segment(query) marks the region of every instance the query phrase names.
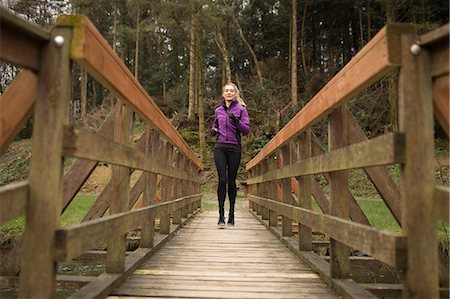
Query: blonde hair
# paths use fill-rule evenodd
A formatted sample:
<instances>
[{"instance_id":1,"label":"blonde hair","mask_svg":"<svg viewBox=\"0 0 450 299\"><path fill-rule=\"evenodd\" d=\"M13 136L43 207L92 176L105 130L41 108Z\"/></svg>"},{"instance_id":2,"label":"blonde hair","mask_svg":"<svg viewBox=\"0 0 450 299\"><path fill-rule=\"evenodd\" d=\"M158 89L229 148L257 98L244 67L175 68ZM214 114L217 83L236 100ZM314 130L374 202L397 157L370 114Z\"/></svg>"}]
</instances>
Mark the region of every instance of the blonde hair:
<instances>
[{"instance_id":1,"label":"blonde hair","mask_svg":"<svg viewBox=\"0 0 450 299\"><path fill-rule=\"evenodd\" d=\"M230 82L226 84L225 84L222 89L222 94L224 91L226 86L231 86L235 89L236 93L236 99L238 102L240 104L245 107L246 107L246 104L244 100L240 97L240 93L238 88L234 83Z\"/></svg>"}]
</instances>

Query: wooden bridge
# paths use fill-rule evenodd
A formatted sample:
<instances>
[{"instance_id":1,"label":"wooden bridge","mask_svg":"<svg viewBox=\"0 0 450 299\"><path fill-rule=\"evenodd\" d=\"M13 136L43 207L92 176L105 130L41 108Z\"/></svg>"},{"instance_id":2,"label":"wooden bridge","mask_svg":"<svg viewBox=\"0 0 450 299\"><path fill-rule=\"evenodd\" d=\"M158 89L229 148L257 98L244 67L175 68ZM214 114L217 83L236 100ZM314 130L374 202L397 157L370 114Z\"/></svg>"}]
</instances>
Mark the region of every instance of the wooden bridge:
<instances>
[{"instance_id":1,"label":"wooden bridge","mask_svg":"<svg viewBox=\"0 0 450 299\"><path fill-rule=\"evenodd\" d=\"M82 16L60 16L50 33L38 28L1 9L0 59L23 69L0 99L0 153L4 153L24 122L34 111L34 122L31 167L28 180L0 187L0 225L23 214L26 218L19 286L19 298L54 298L56 284L68 279L56 275L56 264L80 257L97 247L106 246L105 272L94 279L78 278L79 284L85 284L71 298L130 296L138 297L299 298L370 298L376 296L434 298L448 294L448 257L440 258L436 236L436 221L449 222L449 189L434 184L434 161L433 114L437 118L448 135L449 124L448 71L448 25L423 36L416 35L413 25L391 24L382 29L246 166L249 173L247 196L249 209L239 210L236 227L217 231L215 214L200 212L202 193L200 175L203 165L143 88L113 51L88 19ZM350 99L388 74L398 70L398 105L399 131L369 140L345 106ZM73 128L68 121L71 63L77 63L119 99L118 107L97 132ZM373 228L347 187L349 169L364 169L402 229L400 234ZM99 161L114 165L111 180L80 224L61 228L59 216L74 198ZM381 263L404 273L403 285L359 284L352 279L352 266L358 259L350 255L352 248L371 256L364 261ZM324 150L311 133L311 127L322 119L328 119L329 149ZM131 112L137 113L150 127L134 145L129 139L133 125ZM326 259L314 253L312 236L318 232L329 238L330 256ZM136 229L140 230L140 247L132 252L126 252L126 233ZM385 165L402 164L401 187L390 178ZM311 176L321 174L329 183L329 198ZM63 174L62 157L79 158L67 173ZM143 172L130 189L130 172ZM323 213L314 212L310 204L313 196ZM142 194L141 208L134 207ZM11 282L15 279L3 277L2 282Z\"/></svg>"}]
</instances>

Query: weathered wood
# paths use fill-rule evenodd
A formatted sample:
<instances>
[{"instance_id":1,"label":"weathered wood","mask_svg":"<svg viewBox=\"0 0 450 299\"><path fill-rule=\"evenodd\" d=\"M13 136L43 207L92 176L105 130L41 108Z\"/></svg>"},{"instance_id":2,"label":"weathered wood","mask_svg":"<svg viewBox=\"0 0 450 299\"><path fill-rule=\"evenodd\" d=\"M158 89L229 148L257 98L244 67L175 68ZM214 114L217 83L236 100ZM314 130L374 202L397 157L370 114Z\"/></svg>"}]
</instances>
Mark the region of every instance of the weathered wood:
<instances>
[{"instance_id":1,"label":"weathered wood","mask_svg":"<svg viewBox=\"0 0 450 299\"><path fill-rule=\"evenodd\" d=\"M388 170L385 166L377 166L375 167L370 167L364 168L365 172L386 204L386 205L398 223L401 224L400 192L398 187L392 178ZM368 140L368 139L364 132L357 122L350 113L347 113L348 118L347 120L350 132L349 135L349 139L350 143L356 143Z\"/></svg>"},{"instance_id":2,"label":"weathered wood","mask_svg":"<svg viewBox=\"0 0 450 299\"><path fill-rule=\"evenodd\" d=\"M125 270L123 274L118 274L104 273L99 276L92 282L83 287L70 297L72 299L97 298L104 298L116 287L121 283L144 262L147 257L157 251L168 241L172 238L181 226L187 223L192 219L188 218L180 225L173 229L170 235L161 235L155 238L154 246L151 248L139 248L127 256L125 266Z\"/></svg>"},{"instance_id":3,"label":"weathered wood","mask_svg":"<svg viewBox=\"0 0 450 299\"><path fill-rule=\"evenodd\" d=\"M448 24L446 24L434 30L420 36L419 37L419 41L420 45L428 47L431 46L436 43L440 43L441 42L449 39L449 32L450 30Z\"/></svg>"},{"instance_id":4,"label":"weathered wood","mask_svg":"<svg viewBox=\"0 0 450 299\"><path fill-rule=\"evenodd\" d=\"M336 171L329 174L330 178L329 182L330 196L330 215L339 217L345 219L349 219L349 199L347 195L349 191L348 176L348 172L344 170L345 171ZM345 147L349 144L349 133L346 113L349 111L344 107L340 107L330 114L328 126L328 137L329 151ZM346 245L331 237L330 242L330 273L332 278L349 278L350 272L350 265L349 261L350 253L350 248ZM359 153L361 156L367 153Z\"/></svg>"},{"instance_id":5,"label":"weathered wood","mask_svg":"<svg viewBox=\"0 0 450 299\"><path fill-rule=\"evenodd\" d=\"M34 73L28 70L24 70L19 73L0 98L0 154L4 153L24 124L29 118L31 116L37 93L38 83L38 76Z\"/></svg>"},{"instance_id":6,"label":"weathered wood","mask_svg":"<svg viewBox=\"0 0 450 299\"><path fill-rule=\"evenodd\" d=\"M317 231L327 235L355 249L357 249L375 258L390 266L403 268L405 264L405 257L406 239L403 235L386 231L380 230L333 216L323 214L271 200L253 195L249 195L249 200L253 201L258 204L263 205L279 214L311 227L313 231Z\"/></svg>"},{"instance_id":7,"label":"weathered wood","mask_svg":"<svg viewBox=\"0 0 450 299\"><path fill-rule=\"evenodd\" d=\"M62 205L62 214L68 206L72 200L95 169L98 163L97 161L86 160L82 159L77 159L74 164L67 172L64 176L64 195ZM98 130L97 133L103 136L108 139L113 137L114 127L114 117L115 113L113 110L110 114L102 124Z\"/></svg>"},{"instance_id":8,"label":"weathered wood","mask_svg":"<svg viewBox=\"0 0 450 299\"><path fill-rule=\"evenodd\" d=\"M157 175L153 173L145 172L143 176L145 183L143 195L143 206L149 206L155 203L155 197L157 189ZM141 230L141 240L140 247L150 248L154 246L154 238L155 218L150 216L144 219ZM145 151L151 158L156 159L158 154L159 146L159 135L156 131L152 130L148 131L146 139L146 147Z\"/></svg>"},{"instance_id":9,"label":"weathered wood","mask_svg":"<svg viewBox=\"0 0 450 299\"><path fill-rule=\"evenodd\" d=\"M174 193L173 197L176 198L181 197L183 193L182 186L182 180L177 179L175 180L174 181ZM182 219L181 210L180 208L179 210L175 210L173 213L173 224L180 224ZM178 152L176 152L175 157L175 167L178 168L182 168L183 166L183 161L184 157Z\"/></svg>"},{"instance_id":10,"label":"weathered wood","mask_svg":"<svg viewBox=\"0 0 450 299\"><path fill-rule=\"evenodd\" d=\"M252 168L270 154L320 119L326 116L336 107L349 100L359 92L377 81L390 71L401 64L401 60L398 51L401 33L414 32L414 26L399 24L391 24L386 26L360 51L352 58L350 62L321 89L290 122L277 133L269 142L252 160L247 163L246 168L248 170Z\"/></svg>"},{"instance_id":11,"label":"weathered wood","mask_svg":"<svg viewBox=\"0 0 450 299\"><path fill-rule=\"evenodd\" d=\"M403 296L407 298L438 298L438 245L436 237L436 220L433 201L434 185L434 164L429 162L434 160L434 144L431 75L429 65L429 59L427 51L421 51L417 56L411 53L410 48L416 41L418 36L410 35L403 35L401 48L402 62L399 79L399 128L406 136L406 157L401 178L402 228L407 238L407 247L408 253ZM420 225L416 222L420 220Z\"/></svg>"},{"instance_id":12,"label":"weathered wood","mask_svg":"<svg viewBox=\"0 0 450 299\"><path fill-rule=\"evenodd\" d=\"M109 210L111 215L127 211L129 207L130 177L130 170L126 167L113 165L112 168L111 185L113 196L111 200ZM112 236L108 239L107 245L106 268L106 273L122 273L125 269L126 235L125 233ZM133 124L133 118L131 110L120 102L116 104L114 124L114 141L125 146L130 146Z\"/></svg>"},{"instance_id":13,"label":"weathered wood","mask_svg":"<svg viewBox=\"0 0 450 299\"><path fill-rule=\"evenodd\" d=\"M77 130L66 126L64 138L64 155L71 156L110 163L117 165L133 168L160 174L171 177L183 179L195 182L199 182L198 176L187 175L185 171L177 169L175 167L166 165L156 160L149 159L142 153L97 135L86 129ZM92 151L91 148L96 148L96 151Z\"/></svg>"},{"instance_id":14,"label":"weathered wood","mask_svg":"<svg viewBox=\"0 0 450 299\"><path fill-rule=\"evenodd\" d=\"M141 225L144 217L155 217L196 201L202 194L196 194L177 199L173 201L150 206L118 214L65 227L58 229L55 236L56 243L55 256L55 261L64 261L69 260L78 256L89 250L105 243L113 236L121 235Z\"/></svg>"},{"instance_id":15,"label":"weathered wood","mask_svg":"<svg viewBox=\"0 0 450 299\"><path fill-rule=\"evenodd\" d=\"M381 283L365 283L360 285L373 294L379 298L400 298L402 294L403 289L403 285L399 284ZM442 288L440 288L440 294L439 298L447 298L449 297L449 293L448 289Z\"/></svg>"},{"instance_id":16,"label":"weathered wood","mask_svg":"<svg viewBox=\"0 0 450 299\"><path fill-rule=\"evenodd\" d=\"M55 264L53 259L54 239L55 230L59 224L60 204L62 196L63 184L62 178L63 166L62 152L63 126L67 118L70 85L69 44L67 43L58 48L54 43L48 43L43 49L40 66L39 85L35 107L31 166L29 178L29 199L26 209L27 218L24 235L22 258L21 279L19 297L24 298L49 298L54 297L55 285ZM60 34L67 40L71 39L71 30L56 27L52 32L52 38Z\"/></svg>"},{"instance_id":17,"label":"weathered wood","mask_svg":"<svg viewBox=\"0 0 450 299\"><path fill-rule=\"evenodd\" d=\"M305 209L312 210L311 193L311 185L314 178L310 176L297 177L300 188L298 195L299 201L299 206ZM301 160L310 158L312 154L311 134L311 130L306 130L304 133L299 135L298 142L298 158ZM312 251L312 229L300 223L299 224L299 251Z\"/></svg>"},{"instance_id":18,"label":"weathered wood","mask_svg":"<svg viewBox=\"0 0 450 299\"><path fill-rule=\"evenodd\" d=\"M294 204L292 197L291 192L290 178L287 178L280 180L279 184L281 191L281 201L290 204ZM281 168L285 166L290 165L291 161L290 143L286 143L281 149L280 157L281 159ZM292 219L282 216L282 235L288 237L292 236ZM262 206L261 209L262 211Z\"/></svg>"},{"instance_id":19,"label":"weathered wood","mask_svg":"<svg viewBox=\"0 0 450 299\"><path fill-rule=\"evenodd\" d=\"M166 202L171 200L171 194L172 182L171 178L163 176L160 184L161 192L161 202ZM164 145L162 156L163 163L168 167L172 167L173 146L167 142ZM170 230L171 215L169 210L169 213L160 215L160 234L169 234Z\"/></svg>"},{"instance_id":20,"label":"weathered wood","mask_svg":"<svg viewBox=\"0 0 450 299\"><path fill-rule=\"evenodd\" d=\"M431 73L432 77L436 77L444 75L449 73L449 53L448 55L449 47L449 28L448 24L421 36L418 39L418 44L426 49L430 52L430 59Z\"/></svg>"},{"instance_id":21,"label":"weathered wood","mask_svg":"<svg viewBox=\"0 0 450 299\"><path fill-rule=\"evenodd\" d=\"M236 210L236 218L240 220L233 229L218 230L211 230L210 223L216 220L215 212L207 212L197 217L174 237L161 251L157 252L120 286L109 295L118 296L143 296L152 297L156 296L181 297L250 298L326 298L337 295L321 281L318 276L307 268L272 235L261 226L257 222L250 214Z\"/></svg>"},{"instance_id":22,"label":"weathered wood","mask_svg":"<svg viewBox=\"0 0 450 299\"><path fill-rule=\"evenodd\" d=\"M400 163L404 161L404 138L402 134L394 133L390 133L371 139L371 140L350 145L345 148L336 149L319 156L315 156L305 160L293 163L278 170L274 170L270 171L265 174L247 180L248 184L251 184L297 176L351 169L368 167L369 166L384 165L396 163Z\"/></svg>"},{"instance_id":23,"label":"weathered wood","mask_svg":"<svg viewBox=\"0 0 450 299\"><path fill-rule=\"evenodd\" d=\"M354 197L350 190L348 190L347 195L349 200L350 208L350 219L357 222L362 223L360 224L370 225L369 221L361 208ZM322 206L326 207L328 214L328 207L329 205L327 197L322 190L320 185L316 181L315 184L316 186L313 187L313 191L317 198L322 201L327 203L319 203L319 205L322 209ZM325 152L321 146L318 139L315 136L312 141L312 145L313 151L312 149L313 156L324 154ZM330 177L329 173L322 173L323 177L329 182L330 181ZM346 113L347 117L350 113Z\"/></svg>"},{"instance_id":24,"label":"weathered wood","mask_svg":"<svg viewBox=\"0 0 450 299\"><path fill-rule=\"evenodd\" d=\"M449 102L449 76L448 74L445 76L441 76L433 79L432 89L433 103L434 113L441 126L449 137L450 125L450 115L449 109L450 111Z\"/></svg>"},{"instance_id":25,"label":"weathered wood","mask_svg":"<svg viewBox=\"0 0 450 299\"><path fill-rule=\"evenodd\" d=\"M112 188L112 184L111 180L110 180L84 217L82 222L98 218L104 215L108 208L113 195ZM135 184L130 192L130 206L132 201L133 205L138 198L138 197L142 192L141 185L142 181L138 180ZM145 140L142 135L135 145L135 149L139 150L145 145L144 142ZM130 171L132 174L135 170L133 167Z\"/></svg>"},{"instance_id":26,"label":"weathered wood","mask_svg":"<svg viewBox=\"0 0 450 299\"><path fill-rule=\"evenodd\" d=\"M19 67L23 67L38 72L40 65L41 54L41 49L44 43L50 39L50 33L31 23L23 20L16 16L5 8L0 7L0 56L1 60L8 62Z\"/></svg>"},{"instance_id":27,"label":"weathered wood","mask_svg":"<svg viewBox=\"0 0 450 299\"><path fill-rule=\"evenodd\" d=\"M0 225L25 214L26 206L28 201L29 193L29 184L26 180L21 182L18 182L9 184L4 186L0 186Z\"/></svg>"},{"instance_id":28,"label":"weathered wood","mask_svg":"<svg viewBox=\"0 0 450 299\"><path fill-rule=\"evenodd\" d=\"M324 281L334 289L344 298L359 298L363 299L370 298L375 298L373 295L362 288L351 279L331 279L329 263L315 253L310 251L300 251L297 240L293 238L282 238L280 230L267 225L267 223L256 218L265 226L277 237L309 267L315 272L320 275L321 279Z\"/></svg>"},{"instance_id":29,"label":"weathered wood","mask_svg":"<svg viewBox=\"0 0 450 299\"><path fill-rule=\"evenodd\" d=\"M436 186L434 192L433 198L435 206L434 208L440 219L446 223L449 224L449 208L450 192L450 188L448 187L440 186Z\"/></svg>"},{"instance_id":30,"label":"weathered wood","mask_svg":"<svg viewBox=\"0 0 450 299\"><path fill-rule=\"evenodd\" d=\"M71 58L78 62L82 66L87 69L91 76L101 83L119 98L123 101L131 106L133 110L145 119L156 129L162 134L176 147L193 161L198 168L204 168L202 163L166 117L154 101L131 73L128 68L115 53L108 43L86 16L72 16L64 15L58 17L56 23L62 26L73 26L74 32L71 51Z\"/></svg>"}]
</instances>

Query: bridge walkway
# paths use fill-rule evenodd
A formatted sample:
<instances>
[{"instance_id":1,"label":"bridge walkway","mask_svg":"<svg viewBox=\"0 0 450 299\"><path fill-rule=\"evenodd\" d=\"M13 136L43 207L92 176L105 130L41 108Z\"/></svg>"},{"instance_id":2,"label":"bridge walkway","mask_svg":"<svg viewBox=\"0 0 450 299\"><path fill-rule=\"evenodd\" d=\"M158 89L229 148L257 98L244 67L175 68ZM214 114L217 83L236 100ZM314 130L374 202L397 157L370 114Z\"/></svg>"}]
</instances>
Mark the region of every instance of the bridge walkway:
<instances>
[{"instance_id":1,"label":"bridge walkway","mask_svg":"<svg viewBox=\"0 0 450 299\"><path fill-rule=\"evenodd\" d=\"M241 210L236 212L236 226L223 229L217 229L217 212L202 212L178 232L173 238L154 254L119 287L107 298L113 298L125 296L160 298L158 297L210 298L338 298L335 292L320 279L319 275L313 272L293 253L247 211Z\"/></svg>"}]
</instances>

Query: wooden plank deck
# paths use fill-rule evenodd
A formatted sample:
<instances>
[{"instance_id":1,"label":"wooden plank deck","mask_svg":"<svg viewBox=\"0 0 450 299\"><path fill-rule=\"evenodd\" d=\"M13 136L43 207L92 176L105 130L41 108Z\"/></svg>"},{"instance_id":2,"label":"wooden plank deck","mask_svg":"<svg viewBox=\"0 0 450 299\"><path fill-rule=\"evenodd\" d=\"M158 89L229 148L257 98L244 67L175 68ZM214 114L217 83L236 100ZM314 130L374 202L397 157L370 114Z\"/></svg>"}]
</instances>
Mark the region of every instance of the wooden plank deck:
<instances>
[{"instance_id":1,"label":"wooden plank deck","mask_svg":"<svg viewBox=\"0 0 450 299\"><path fill-rule=\"evenodd\" d=\"M217 212L204 212L198 215L128 278L122 285L112 292L108 298L128 297L167 298L319 298L338 298L335 292L326 285L317 274L313 272L305 265L284 245L252 216L248 211L237 211L236 216L236 226L223 229L217 229Z\"/></svg>"}]
</instances>

